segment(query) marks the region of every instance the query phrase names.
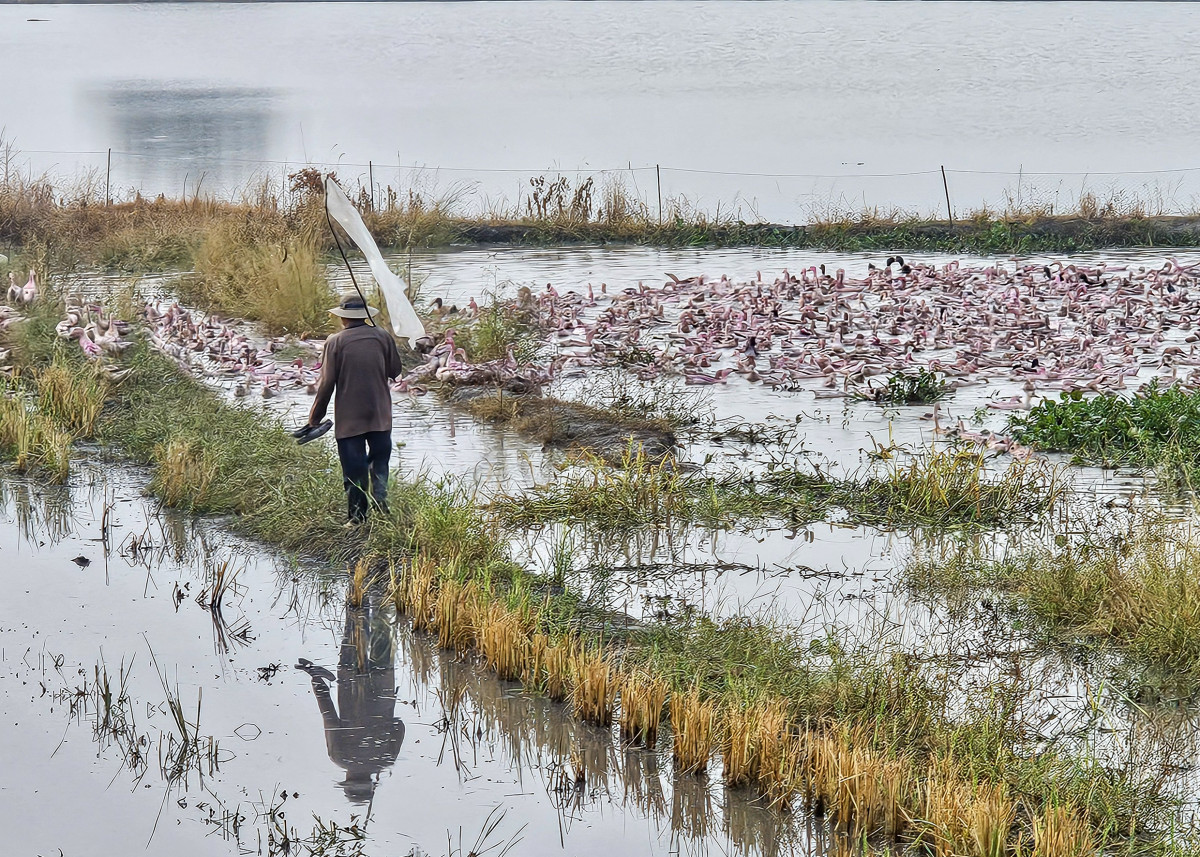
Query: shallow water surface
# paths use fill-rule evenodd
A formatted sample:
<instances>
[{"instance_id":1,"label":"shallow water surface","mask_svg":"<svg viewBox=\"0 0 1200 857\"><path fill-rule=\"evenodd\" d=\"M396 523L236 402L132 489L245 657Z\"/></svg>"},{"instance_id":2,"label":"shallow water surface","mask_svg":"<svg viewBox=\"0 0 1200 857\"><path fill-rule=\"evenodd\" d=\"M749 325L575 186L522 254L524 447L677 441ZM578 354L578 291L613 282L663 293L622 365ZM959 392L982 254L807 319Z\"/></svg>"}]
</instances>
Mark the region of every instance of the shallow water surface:
<instances>
[{"instance_id":1,"label":"shallow water surface","mask_svg":"<svg viewBox=\"0 0 1200 857\"><path fill-rule=\"evenodd\" d=\"M578 724L563 706L532 697L404 629L374 595L364 608L343 607L344 580L316 568L302 568L207 524L174 517L140 496L137 474L85 469L71 485L49 491L22 480L6 481L0 523L1 582L8 594L0 607L0 706L8 723L0 733L0 811L17 853L85 853L99 840L111 851L208 855L266 846L268 832L286 823L293 837L310 835L314 813L326 823L366 827L370 853L441 853L448 834L469 846L492 812L507 812L496 835L521 837L520 853L608 854L614 847L640 853L810 853L821 850L820 826L788 821L705 779L673 776L668 755L619 746L608 731ZM148 764L131 766L117 743L94 740L86 687L106 670L116 697L124 693ZM169 785L158 769L172 725L167 697L177 698L202 737L217 742L211 756ZM237 575L217 617L207 608L215 570L226 564ZM311 679L292 667L302 657L329 671L330 679ZM57 822L63 803L79 806L75 824ZM235 836L232 816L243 818Z\"/></svg>"}]
</instances>

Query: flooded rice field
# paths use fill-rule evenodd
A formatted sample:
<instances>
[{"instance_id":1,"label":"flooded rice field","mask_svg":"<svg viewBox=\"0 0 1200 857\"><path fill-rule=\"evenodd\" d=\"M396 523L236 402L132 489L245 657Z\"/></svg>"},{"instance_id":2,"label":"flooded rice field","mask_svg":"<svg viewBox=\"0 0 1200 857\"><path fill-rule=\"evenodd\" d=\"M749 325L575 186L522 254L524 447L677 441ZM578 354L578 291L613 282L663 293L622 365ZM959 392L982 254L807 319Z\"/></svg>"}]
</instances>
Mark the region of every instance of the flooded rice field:
<instances>
[{"instance_id":1,"label":"flooded rice field","mask_svg":"<svg viewBox=\"0 0 1200 857\"><path fill-rule=\"evenodd\" d=\"M819 854L845 845L821 814L771 809L749 791L723 787L719 762L704 776L677 773L665 735L649 750L623 744L616 729L582 725L566 709L415 632L379 590L352 595L344 568L291 556L230 534L228 522L180 515L146 497L149 473L106 463L91 449L62 487L8 475L0 500L0 701L0 818L11 823L17 853L86 853L99 836L113 853L264 854ZM845 496L791 517L713 523L668 517L617 530L597 521L554 519L504 529L513 560L628 626L692 617L778 623L805 638L813 651L864 646L939 668L949 714L970 710L997 680L1019 686L1024 748L1067 747L1134 777L1166 778L1190 818L1196 754L1195 716L1186 699L1115 680L1103 660L1033 643L987 598L941 599L913 584L911 569L941 541L970 540L952 529L877 521ZM1070 340L1101 317L1122 315L1061 271L1099 271L1135 279L1128 303L1154 331L1126 330L1139 384L1190 364L1189 309L1168 297L1191 281L1195 259L1149 253L1069 259L912 259L895 265L978 272L978 280L930 289L906 306L949 331L968 329L971 313L1026 317L1034 334L1065 352L1058 364L978 361L952 376L961 382L936 410L927 405L882 405L848 393L871 379L851 362L793 384L748 377L789 354L782 336L749 355L744 336L714 349L712 366L687 365L668 334L697 303L660 309L670 320L636 341L648 358L620 366L619 384L699 417L678 429L678 471L757 481L796 463L848 478L871 473L898 457L1001 436L1030 378L1038 378L1036 395L1057 396L1069 380ZM608 368L590 363L577 338L594 347L606 308L661 287L677 295L689 283L778 284L782 271L803 272L802 295L875 277L886 261L868 256L754 251L463 250L394 261L415 270L423 306L529 300L567 324L548 325L543 358L561 371L547 392L564 400L601 401ZM472 416L413 380L395 399L395 431L402 476L442 482L487 507L596 473L567 452ZM1190 504L1141 473L1069 466L1063 457L1018 455L994 447L982 466L995 475L1020 461L1052 471L1063 498L1048 519L978 529L972 538L981 553L1001 556L1009 546L1068 539L1089 527L1127 527L1146 508L1184 515ZM190 370L234 402L291 426L304 422L310 400L300 383L270 394L205 356L183 355ZM992 282L1002 266L1045 272L1042 291ZM973 343L966 335L924 356L952 366ZM858 349L849 313L846 330L831 330L820 348ZM856 305L867 316L887 315L909 297L889 281L891 307ZM92 276L71 286L99 294L119 284ZM170 277L140 283L152 299L170 288ZM723 294L710 289L701 300L714 317ZM1140 269L1164 272L1156 293ZM296 353L311 366L317 350L302 344ZM77 807L68 826L57 807ZM1005 350L992 341L975 356Z\"/></svg>"},{"instance_id":2,"label":"flooded rice field","mask_svg":"<svg viewBox=\"0 0 1200 857\"><path fill-rule=\"evenodd\" d=\"M6 594L0 629L4 739L0 796L16 853L87 853L100 840L110 853L285 853L284 838L323 843L327 853L351 853L362 829L369 835L368 853L442 853L448 837L465 855L490 819L500 822L487 844L520 838L520 853L606 854L617 848L639 853L811 853L822 848L819 826L787 823L753 801L689 776L676 780L656 753L623 749L609 732L577 723L568 712L437 648L436 640L405 630L373 596L362 608L346 608L344 579L223 534L218 524L179 519L143 497L144 479L134 471L86 468L67 486L51 489L20 480L5 480L0 531ZM182 761L173 755L180 736L170 705L177 700L199 747ZM214 579L221 570L228 576L219 604L214 604ZM312 678L293 667L303 658L316 666ZM71 825L60 823L63 805L73 806Z\"/></svg>"}]
</instances>

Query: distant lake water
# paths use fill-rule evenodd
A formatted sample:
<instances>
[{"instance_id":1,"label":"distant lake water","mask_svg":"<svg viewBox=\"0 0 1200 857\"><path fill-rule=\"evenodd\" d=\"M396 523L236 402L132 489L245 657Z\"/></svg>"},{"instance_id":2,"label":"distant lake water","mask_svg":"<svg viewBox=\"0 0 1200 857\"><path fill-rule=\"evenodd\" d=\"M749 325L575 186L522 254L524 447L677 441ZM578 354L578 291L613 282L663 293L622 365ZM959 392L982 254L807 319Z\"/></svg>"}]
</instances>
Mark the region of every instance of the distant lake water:
<instances>
[{"instance_id":1,"label":"distant lake water","mask_svg":"<svg viewBox=\"0 0 1200 857\"><path fill-rule=\"evenodd\" d=\"M872 206L944 211L943 164L955 209L1015 201L1072 204L1081 191L1141 197L1168 210L1196 208L1200 169L1200 6L1191 3L893 2L838 0L565 3L526 2L74 5L0 5L0 127L21 152L7 168L74 176L92 168L103 182L109 147L116 193L232 192L258 176L280 177L305 161L328 163L346 180L420 191L430 196L451 192L479 208L525 198L533 172L562 170L572 182L603 169L654 208L660 180L664 196L686 193L699 207L739 205L744 214L793 221L821 209Z\"/></svg>"}]
</instances>

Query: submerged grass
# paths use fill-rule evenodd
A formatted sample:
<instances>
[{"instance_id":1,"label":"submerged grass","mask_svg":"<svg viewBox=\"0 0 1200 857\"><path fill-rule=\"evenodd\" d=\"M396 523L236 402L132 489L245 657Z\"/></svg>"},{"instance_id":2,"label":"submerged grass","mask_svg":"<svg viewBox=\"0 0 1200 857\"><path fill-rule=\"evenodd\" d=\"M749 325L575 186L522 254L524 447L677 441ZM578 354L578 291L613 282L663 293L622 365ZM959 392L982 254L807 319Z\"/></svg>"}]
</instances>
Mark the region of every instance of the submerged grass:
<instances>
[{"instance_id":1,"label":"submerged grass","mask_svg":"<svg viewBox=\"0 0 1200 857\"><path fill-rule=\"evenodd\" d=\"M642 448L627 447L620 461L614 465L602 457L586 454L571 466L570 473L528 491L497 496L486 508L509 527L537 526L552 521L562 521L611 532L650 528L668 529L681 523L723 528L775 518L796 522L808 522L819 519L825 510L821 501L810 493L759 491L754 482L743 478L716 479L709 476L683 472L674 460L649 458Z\"/></svg>"},{"instance_id":2,"label":"submerged grass","mask_svg":"<svg viewBox=\"0 0 1200 857\"><path fill-rule=\"evenodd\" d=\"M1149 513L1125 530L1103 539L1099 533L1082 543L1065 542L1062 547L1037 547L996 561L967 543L923 557L906 570L907 581L920 592L962 594L984 591L1005 595L1029 632L1046 640L1103 652L1117 652L1138 668L1138 684L1190 694L1200 688L1200 536L1188 524Z\"/></svg>"},{"instance_id":3,"label":"submerged grass","mask_svg":"<svg viewBox=\"0 0 1200 857\"><path fill-rule=\"evenodd\" d=\"M524 527L559 521L611 532L691 524L721 529L773 520L794 524L820 520L832 505L844 508L853 519L874 525L939 527L1004 525L1036 518L1054 505L1063 492L1056 470L1040 459L1014 460L998 473L990 472L986 456L976 447L933 447L912 452L885 449L883 462L864 475L840 479L817 472L775 467L759 478L736 474L723 478L683 471L673 459L652 460L642 451L628 446L619 461L587 454L554 481L524 491L499 495L487 509L507 526Z\"/></svg>"}]
</instances>

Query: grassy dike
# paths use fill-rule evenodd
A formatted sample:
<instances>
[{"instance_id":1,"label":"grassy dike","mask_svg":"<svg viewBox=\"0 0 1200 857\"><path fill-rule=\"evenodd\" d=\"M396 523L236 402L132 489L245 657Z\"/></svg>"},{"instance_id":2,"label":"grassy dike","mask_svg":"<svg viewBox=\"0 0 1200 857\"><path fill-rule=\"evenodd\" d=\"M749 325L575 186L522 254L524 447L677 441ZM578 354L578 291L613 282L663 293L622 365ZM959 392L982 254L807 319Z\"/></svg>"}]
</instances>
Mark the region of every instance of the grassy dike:
<instances>
[{"instance_id":1,"label":"grassy dike","mask_svg":"<svg viewBox=\"0 0 1200 857\"><path fill-rule=\"evenodd\" d=\"M885 214L873 211L829 215L806 224L747 223L734 216L709 214L680 199L667 199L661 216L618 184L595 194L586 192L575 202L475 211L453 196L426 200L418 194L392 194L382 206L359 200L365 222L381 246L397 251L467 245L547 246L613 244L671 247L736 246L889 253L894 251L993 254L1067 253L1118 247L1200 247L1200 215L1152 215L1139 207L1085 198L1076 212L1052 213L1045 209L966 212L952 222L900 212ZM243 307L259 290L243 291L241 284L262 279L299 292L297 300L305 305L313 294L313 255L337 256L321 207L322 173L310 167L291 175L287 191L265 185L247 189L240 198L134 199L108 204L92 188L59 186L46 179L30 181L15 177L0 186L0 251L46 270L84 266L132 272L198 270L206 281L201 294L236 291ZM249 242L255 249L247 269L229 271L227 249L243 248Z\"/></svg>"},{"instance_id":2,"label":"grassy dike","mask_svg":"<svg viewBox=\"0 0 1200 857\"><path fill-rule=\"evenodd\" d=\"M858 847L912 846L938 856L1089 855L1103 849L1145 854L1184 850L1179 842L1164 838L1173 811L1156 781L1136 764L1114 771L1075 751L1039 742L1021 713L1028 689L1019 678L998 677L964 704L954 689L958 663L932 661L885 648L877 641L827 640L820 645L782 625L742 618L721 621L699 618L676 624L628 625L591 610L575 596L512 564L495 527L464 495L419 481L394 484L391 518L374 522L364 539L343 532L341 481L335 458L322 446L298 447L280 426L224 401L160 355L139 344L123 361L133 372L119 383L106 380L54 334L52 313L21 324L11 342L22 368L6 399L25 403L0 428L0 448L11 460L23 425L36 423L74 440L93 440L103 452L151 468L150 492L167 504L205 514L228 516L231 527L277 546L343 564L349 571L351 597L369 585L381 585L417 629L436 634L442 646L482 659L499 674L569 705L580 719L600 726L616 723L627 740L653 746L669 723L671 751L680 774L704 774L718 758L727 784L756 790L782 811L798 805L824 815ZM38 438L26 439L28 467L45 466ZM103 402L92 422L65 401Z\"/></svg>"}]
</instances>

